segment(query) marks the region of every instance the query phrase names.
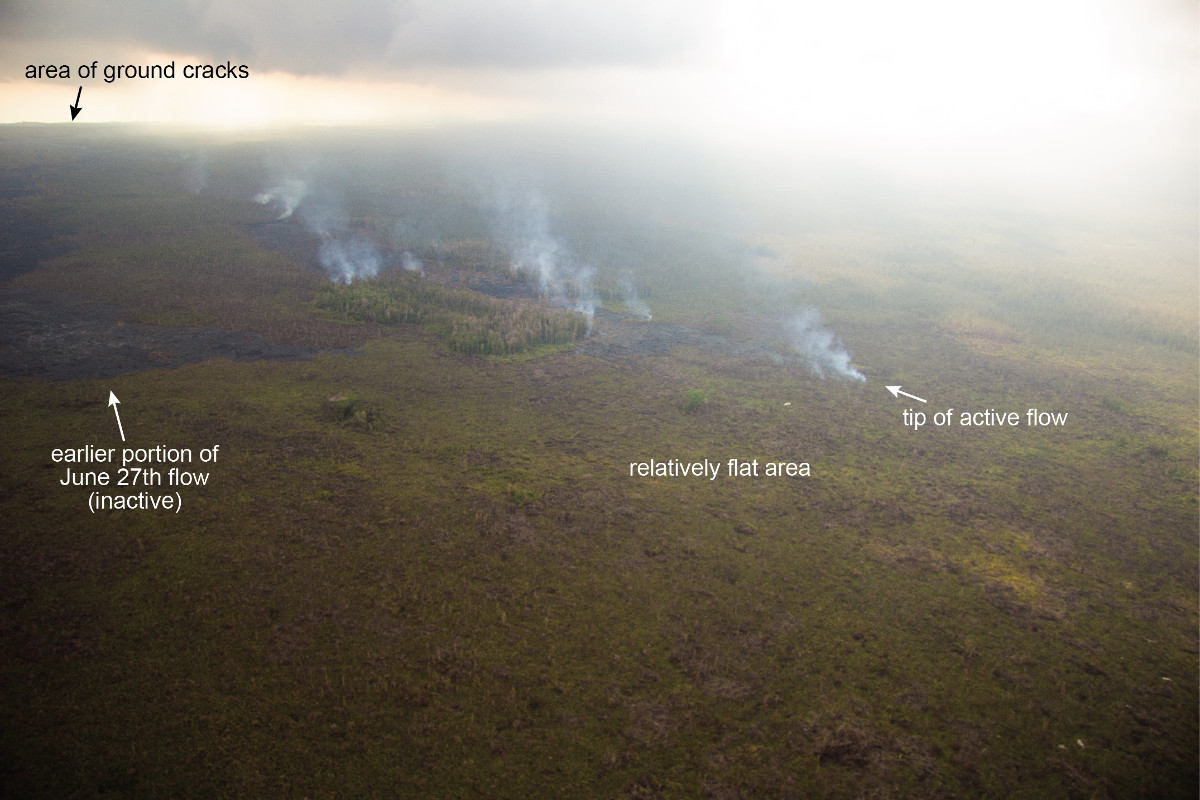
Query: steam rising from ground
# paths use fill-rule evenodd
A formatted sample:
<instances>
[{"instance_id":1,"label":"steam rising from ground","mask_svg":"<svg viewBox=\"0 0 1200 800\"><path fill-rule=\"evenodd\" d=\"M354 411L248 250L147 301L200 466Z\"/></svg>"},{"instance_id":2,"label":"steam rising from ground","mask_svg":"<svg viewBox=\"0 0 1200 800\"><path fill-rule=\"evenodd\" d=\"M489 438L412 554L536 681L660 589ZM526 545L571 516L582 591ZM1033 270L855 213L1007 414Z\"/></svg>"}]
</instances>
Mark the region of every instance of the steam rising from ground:
<instances>
[{"instance_id":1,"label":"steam rising from ground","mask_svg":"<svg viewBox=\"0 0 1200 800\"><path fill-rule=\"evenodd\" d=\"M318 259L335 283L350 283L355 280L372 277L378 273L381 263L381 258L378 248L363 232L349 228L347 216L338 201L328 198L304 204L301 215L307 227L322 240Z\"/></svg>"},{"instance_id":2,"label":"steam rising from ground","mask_svg":"<svg viewBox=\"0 0 1200 800\"><path fill-rule=\"evenodd\" d=\"M588 331L591 331L596 308L602 306L593 289L595 270L589 266L584 266L576 271L573 278L568 279L566 304L573 310L581 312L586 316L588 323Z\"/></svg>"},{"instance_id":3,"label":"steam rising from ground","mask_svg":"<svg viewBox=\"0 0 1200 800\"><path fill-rule=\"evenodd\" d=\"M637 289L632 280L627 274L618 280L618 287L622 293L622 300L627 309L632 313L643 317L647 320L652 320L652 315L648 306L639 296Z\"/></svg>"},{"instance_id":4,"label":"steam rising from ground","mask_svg":"<svg viewBox=\"0 0 1200 800\"><path fill-rule=\"evenodd\" d=\"M295 179L290 179L284 181L268 190L257 195L254 200L262 205L273 204L279 209L278 219L290 218L310 191L306 181Z\"/></svg>"},{"instance_id":5,"label":"steam rising from ground","mask_svg":"<svg viewBox=\"0 0 1200 800\"><path fill-rule=\"evenodd\" d=\"M380 256L377 248L366 236L359 232L349 231L336 231L334 232L321 232L322 242L319 254L320 262L335 283L350 283L355 280L374 276L379 272Z\"/></svg>"},{"instance_id":6,"label":"steam rising from ground","mask_svg":"<svg viewBox=\"0 0 1200 800\"><path fill-rule=\"evenodd\" d=\"M816 309L808 308L790 320L786 325L794 348L809 360L813 372L824 379L828 370L839 378L865 382L866 377L853 366L850 355L833 333L822 327L820 315Z\"/></svg>"},{"instance_id":7,"label":"steam rising from ground","mask_svg":"<svg viewBox=\"0 0 1200 800\"><path fill-rule=\"evenodd\" d=\"M502 226L515 243L511 264L512 271L534 278L542 294L555 304L583 313L587 319L589 333L592 328L595 311L601 304L594 290L595 271L591 266L577 264L560 240L549 233L548 214L544 198L539 193L530 193L517 200L506 194L497 195L497 204Z\"/></svg>"},{"instance_id":8,"label":"steam rising from ground","mask_svg":"<svg viewBox=\"0 0 1200 800\"><path fill-rule=\"evenodd\" d=\"M401 255L401 265L407 272L415 272L424 276L424 267L423 262L406 249Z\"/></svg>"},{"instance_id":9,"label":"steam rising from ground","mask_svg":"<svg viewBox=\"0 0 1200 800\"><path fill-rule=\"evenodd\" d=\"M522 206L504 201L501 212L511 217L508 221L518 242L512 257L512 268L516 271L535 278L542 293L550 294L559 278L560 242L548 233L547 211L544 200L540 195L529 195Z\"/></svg>"},{"instance_id":10,"label":"steam rising from ground","mask_svg":"<svg viewBox=\"0 0 1200 800\"><path fill-rule=\"evenodd\" d=\"M207 154L202 151L186 158L186 163L184 179L188 190L193 194L198 194L203 191L207 184L209 176L209 160Z\"/></svg>"},{"instance_id":11,"label":"steam rising from ground","mask_svg":"<svg viewBox=\"0 0 1200 800\"><path fill-rule=\"evenodd\" d=\"M308 182L298 179L287 179L254 198L261 204L273 204L279 211L278 219L289 218L299 210L306 228L320 238L319 260L334 283L347 283L376 275L380 268L382 259L377 246L365 233L351 229L340 202L330 197L319 197L312 195ZM406 269L421 270L420 262L405 252L404 265Z\"/></svg>"}]
</instances>

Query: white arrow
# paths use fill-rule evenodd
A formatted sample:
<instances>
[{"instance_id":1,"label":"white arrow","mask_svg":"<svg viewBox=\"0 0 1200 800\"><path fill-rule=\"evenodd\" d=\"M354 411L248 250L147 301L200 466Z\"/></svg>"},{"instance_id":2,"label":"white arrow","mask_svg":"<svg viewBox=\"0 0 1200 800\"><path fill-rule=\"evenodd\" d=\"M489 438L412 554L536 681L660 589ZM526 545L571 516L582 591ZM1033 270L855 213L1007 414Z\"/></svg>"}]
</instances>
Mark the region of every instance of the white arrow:
<instances>
[{"instance_id":1,"label":"white arrow","mask_svg":"<svg viewBox=\"0 0 1200 800\"><path fill-rule=\"evenodd\" d=\"M924 403L928 402L924 399L903 391L899 385L894 386L886 386L893 396L898 398L899 395L903 395L917 401Z\"/></svg>"},{"instance_id":2,"label":"white arrow","mask_svg":"<svg viewBox=\"0 0 1200 800\"><path fill-rule=\"evenodd\" d=\"M121 423L117 406L121 402L110 389L110 395L108 405L113 408L116 419L121 435L122 441L125 441L125 435L123 431L123 427Z\"/></svg>"}]
</instances>

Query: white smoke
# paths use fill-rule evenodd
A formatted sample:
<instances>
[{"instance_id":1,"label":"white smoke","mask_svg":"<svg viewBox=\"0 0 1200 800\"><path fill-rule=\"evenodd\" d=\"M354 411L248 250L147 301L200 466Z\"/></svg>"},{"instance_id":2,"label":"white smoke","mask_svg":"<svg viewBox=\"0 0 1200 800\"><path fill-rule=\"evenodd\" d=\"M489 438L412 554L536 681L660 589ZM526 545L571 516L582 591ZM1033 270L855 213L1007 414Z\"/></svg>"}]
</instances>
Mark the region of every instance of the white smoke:
<instances>
[{"instance_id":1,"label":"white smoke","mask_svg":"<svg viewBox=\"0 0 1200 800\"><path fill-rule=\"evenodd\" d=\"M636 287L630 277L626 275L621 277L618 281L618 287L622 293L622 300L627 309L632 313L636 314L643 317L647 320L652 320L652 315L648 306L640 297Z\"/></svg>"},{"instance_id":2,"label":"white smoke","mask_svg":"<svg viewBox=\"0 0 1200 800\"><path fill-rule=\"evenodd\" d=\"M322 242L319 254L320 262L335 283L349 284L355 280L374 276L379 272L380 258L376 245L361 233L352 231L337 231L339 232L322 234Z\"/></svg>"},{"instance_id":3,"label":"white smoke","mask_svg":"<svg viewBox=\"0 0 1200 800\"><path fill-rule=\"evenodd\" d=\"M207 184L209 176L209 160L206 152L200 152L192 156L186 157L185 185L192 194L198 194L203 191Z\"/></svg>"},{"instance_id":4,"label":"white smoke","mask_svg":"<svg viewBox=\"0 0 1200 800\"><path fill-rule=\"evenodd\" d=\"M587 319L588 332L591 333L595 310L602 305L594 290L595 270L589 266L576 264L564 245L549 232L548 214L544 199L540 194L530 192L522 202L513 202L508 195L499 196L496 202L508 234L516 241L511 262L511 270L535 279L540 292L553 303L584 314Z\"/></svg>"},{"instance_id":5,"label":"white smoke","mask_svg":"<svg viewBox=\"0 0 1200 800\"><path fill-rule=\"evenodd\" d=\"M292 216L309 192L308 184L304 180L288 179L262 193L256 195L255 200L260 204L274 204L279 210L278 219L284 219Z\"/></svg>"},{"instance_id":6,"label":"white smoke","mask_svg":"<svg viewBox=\"0 0 1200 800\"><path fill-rule=\"evenodd\" d=\"M530 193L523 204L502 203L502 212L511 217L508 221L518 242L510 264L514 271L533 276L537 281L540 291L544 294L551 294L558 279L560 243L548 231L548 216L544 200L540 195Z\"/></svg>"},{"instance_id":7,"label":"white smoke","mask_svg":"<svg viewBox=\"0 0 1200 800\"><path fill-rule=\"evenodd\" d=\"M568 283L568 306L573 310L583 313L587 319L587 329L590 334L596 309L601 305L598 296L594 293L593 284L596 271L588 265L577 270Z\"/></svg>"},{"instance_id":8,"label":"white smoke","mask_svg":"<svg viewBox=\"0 0 1200 800\"><path fill-rule=\"evenodd\" d=\"M524 243L513 257L512 267L515 271L533 275L536 279L540 290L545 294L551 294L559 273L558 241L540 234L539 236Z\"/></svg>"},{"instance_id":9,"label":"white smoke","mask_svg":"<svg viewBox=\"0 0 1200 800\"><path fill-rule=\"evenodd\" d=\"M866 377L853 366L850 355L835 335L821 326L820 313L815 309L809 308L804 310L786 324L792 339L792 346L808 360L814 373L823 378L828 370L840 378L864 382Z\"/></svg>"},{"instance_id":10,"label":"white smoke","mask_svg":"<svg viewBox=\"0 0 1200 800\"><path fill-rule=\"evenodd\" d=\"M256 201L262 204L274 204L280 211L278 219L289 218L298 211L307 229L320 238L319 261L334 283L348 283L378 274L382 260L379 250L367 235L349 227L347 217L339 201L335 198L323 195L310 199L310 186L305 180L287 179L256 196Z\"/></svg>"},{"instance_id":11,"label":"white smoke","mask_svg":"<svg viewBox=\"0 0 1200 800\"><path fill-rule=\"evenodd\" d=\"M401 264L404 269L409 272L415 272L423 276L424 274L424 267L423 262L406 249L401 255Z\"/></svg>"}]
</instances>

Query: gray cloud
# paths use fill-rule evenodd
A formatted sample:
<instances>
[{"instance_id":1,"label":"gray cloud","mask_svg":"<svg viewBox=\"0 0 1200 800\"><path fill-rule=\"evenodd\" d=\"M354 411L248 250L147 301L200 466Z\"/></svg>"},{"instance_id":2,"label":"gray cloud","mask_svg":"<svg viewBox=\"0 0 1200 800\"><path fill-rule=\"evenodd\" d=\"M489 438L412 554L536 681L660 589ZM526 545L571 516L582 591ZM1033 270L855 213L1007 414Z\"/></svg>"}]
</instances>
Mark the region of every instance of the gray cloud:
<instances>
[{"instance_id":1,"label":"gray cloud","mask_svg":"<svg viewBox=\"0 0 1200 800\"><path fill-rule=\"evenodd\" d=\"M279 70L304 75L338 75L354 70L387 73L413 68L534 68L603 66L661 63L681 56L701 36L696 4L654 3L624 0L599 3L592 0L364 0L272 0L250 3L240 0L12 0L0 6L0 42L27 44L69 40L94 50L75 54L74 61L110 58L105 48L122 52L135 48L190 53L212 59L235 59L257 70Z\"/></svg>"},{"instance_id":2,"label":"gray cloud","mask_svg":"<svg viewBox=\"0 0 1200 800\"><path fill-rule=\"evenodd\" d=\"M692 22L697 6L615 0L605 3L576 0L548 3L531 0L442 0L410 0L397 5L396 26L386 54L391 62L446 66L536 67L658 63L679 56L694 42L698 32Z\"/></svg>"}]
</instances>

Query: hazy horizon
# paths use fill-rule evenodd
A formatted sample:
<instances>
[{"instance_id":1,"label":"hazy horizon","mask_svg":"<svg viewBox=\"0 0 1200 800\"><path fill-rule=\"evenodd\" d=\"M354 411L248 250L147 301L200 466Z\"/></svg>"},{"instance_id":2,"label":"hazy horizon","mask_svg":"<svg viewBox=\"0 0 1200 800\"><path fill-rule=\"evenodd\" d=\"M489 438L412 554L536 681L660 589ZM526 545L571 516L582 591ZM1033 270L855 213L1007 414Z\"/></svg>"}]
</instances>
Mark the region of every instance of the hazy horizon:
<instances>
[{"instance_id":1,"label":"hazy horizon","mask_svg":"<svg viewBox=\"0 0 1200 800\"><path fill-rule=\"evenodd\" d=\"M1195 196L1197 161L1197 8L1182 2L1023 2L989 10L930 0L897 8L877 1L835 8L807 3L561 3L550 6L526 0L439 3L354 0L332 9L321 4L153 2L107 6L71 0L39 4L20 0L0 11L2 122L67 122L79 86L83 88L78 126L99 122L196 126L232 131L318 126L432 130L460 125L528 126L667 142L735 158L749 154L786 167L821 158L952 185L1013 187L1026 194L1077 186L1080 193L1123 191L1132 182L1181 183L1172 193ZM246 64L247 79L78 79L79 64ZM67 65L70 79L27 80L25 69L35 64Z\"/></svg>"}]
</instances>

